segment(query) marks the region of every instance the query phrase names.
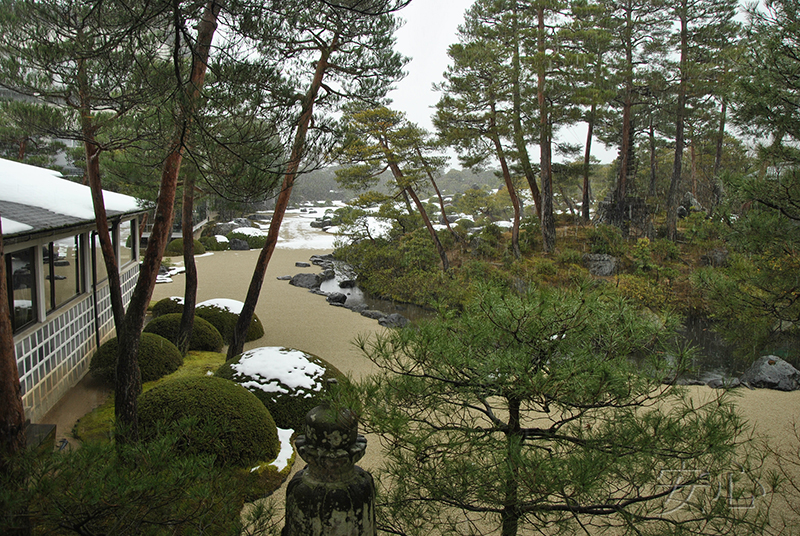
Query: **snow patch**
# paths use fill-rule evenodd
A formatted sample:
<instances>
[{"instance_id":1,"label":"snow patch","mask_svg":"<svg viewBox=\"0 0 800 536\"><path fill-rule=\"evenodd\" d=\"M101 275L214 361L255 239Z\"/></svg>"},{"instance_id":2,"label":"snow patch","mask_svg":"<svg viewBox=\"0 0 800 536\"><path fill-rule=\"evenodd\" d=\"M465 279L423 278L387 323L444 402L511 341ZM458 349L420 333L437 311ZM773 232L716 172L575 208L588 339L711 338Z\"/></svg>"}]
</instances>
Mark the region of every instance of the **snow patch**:
<instances>
[{"instance_id":1,"label":"snow patch","mask_svg":"<svg viewBox=\"0 0 800 536\"><path fill-rule=\"evenodd\" d=\"M261 347L244 352L238 362L232 365L233 371L254 380L241 385L262 389L266 392L287 392L283 386L293 390L302 389L319 391L323 388L320 379L325 372L324 368L310 361L306 353L298 350L276 347Z\"/></svg>"}]
</instances>

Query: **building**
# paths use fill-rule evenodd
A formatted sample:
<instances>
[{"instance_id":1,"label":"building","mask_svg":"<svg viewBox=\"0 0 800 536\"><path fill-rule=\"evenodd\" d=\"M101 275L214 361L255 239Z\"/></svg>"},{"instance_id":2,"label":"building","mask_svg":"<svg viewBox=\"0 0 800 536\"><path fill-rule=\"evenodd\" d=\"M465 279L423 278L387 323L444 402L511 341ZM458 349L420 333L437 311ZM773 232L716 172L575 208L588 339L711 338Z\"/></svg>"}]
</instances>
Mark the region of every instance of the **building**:
<instances>
[{"instance_id":1,"label":"building","mask_svg":"<svg viewBox=\"0 0 800 536\"><path fill-rule=\"evenodd\" d=\"M58 172L7 160L0 159L0 221L2 227L14 344L26 417L32 422L39 420L87 372L90 358L101 343L111 337L114 329L107 275L97 235L90 187L62 179ZM104 201L121 277L123 300L127 304L138 277L139 223L145 211L134 197L104 191Z\"/></svg>"}]
</instances>

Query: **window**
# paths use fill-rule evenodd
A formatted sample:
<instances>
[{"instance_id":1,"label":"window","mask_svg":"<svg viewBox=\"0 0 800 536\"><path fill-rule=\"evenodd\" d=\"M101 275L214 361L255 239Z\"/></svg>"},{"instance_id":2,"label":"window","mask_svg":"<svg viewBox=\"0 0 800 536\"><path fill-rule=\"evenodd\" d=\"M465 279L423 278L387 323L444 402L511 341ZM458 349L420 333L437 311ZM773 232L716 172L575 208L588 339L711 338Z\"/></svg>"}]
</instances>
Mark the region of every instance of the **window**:
<instances>
[{"instance_id":1,"label":"window","mask_svg":"<svg viewBox=\"0 0 800 536\"><path fill-rule=\"evenodd\" d=\"M120 224L120 243L121 253L120 257L122 265L132 262L137 261L134 238L138 230L135 224L135 220L128 220L130 221L125 221Z\"/></svg>"},{"instance_id":2,"label":"window","mask_svg":"<svg viewBox=\"0 0 800 536\"><path fill-rule=\"evenodd\" d=\"M94 275L95 273L94 282L99 283L107 279L108 275L103 255L99 237L97 232L91 232L92 242L92 262L94 269Z\"/></svg>"},{"instance_id":3,"label":"window","mask_svg":"<svg viewBox=\"0 0 800 536\"><path fill-rule=\"evenodd\" d=\"M52 310L66 303L84 291L83 284L79 235L49 243L44 249L44 268L46 284L48 291L48 310Z\"/></svg>"},{"instance_id":4,"label":"window","mask_svg":"<svg viewBox=\"0 0 800 536\"><path fill-rule=\"evenodd\" d=\"M17 332L37 321L36 302L35 276L34 263L35 253L32 247L12 253L6 255L7 282L9 290L9 306L12 312L11 316L13 331Z\"/></svg>"}]
</instances>

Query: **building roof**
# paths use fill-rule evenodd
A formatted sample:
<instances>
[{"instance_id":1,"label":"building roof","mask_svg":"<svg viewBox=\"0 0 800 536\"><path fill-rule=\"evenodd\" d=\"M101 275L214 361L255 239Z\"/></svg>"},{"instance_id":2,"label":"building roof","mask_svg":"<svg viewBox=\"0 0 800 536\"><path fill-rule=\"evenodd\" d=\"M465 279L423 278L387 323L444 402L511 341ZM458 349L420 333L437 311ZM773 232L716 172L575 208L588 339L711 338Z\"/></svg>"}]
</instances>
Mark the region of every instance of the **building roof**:
<instances>
[{"instance_id":1,"label":"building roof","mask_svg":"<svg viewBox=\"0 0 800 536\"><path fill-rule=\"evenodd\" d=\"M64 179L59 172L8 160L0 159L0 215L3 237L32 234L87 224L95 220L90 187ZM139 213L145 211L134 197L103 190L103 196L108 218L121 215Z\"/></svg>"}]
</instances>

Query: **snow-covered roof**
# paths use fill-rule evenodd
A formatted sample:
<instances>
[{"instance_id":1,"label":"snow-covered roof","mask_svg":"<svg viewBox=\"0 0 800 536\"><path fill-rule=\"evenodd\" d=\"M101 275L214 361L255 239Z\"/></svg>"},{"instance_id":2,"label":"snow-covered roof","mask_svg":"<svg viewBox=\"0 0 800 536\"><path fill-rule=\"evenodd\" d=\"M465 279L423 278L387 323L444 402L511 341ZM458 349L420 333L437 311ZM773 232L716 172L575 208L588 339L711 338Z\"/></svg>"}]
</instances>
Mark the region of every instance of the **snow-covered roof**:
<instances>
[{"instance_id":1,"label":"snow-covered roof","mask_svg":"<svg viewBox=\"0 0 800 536\"><path fill-rule=\"evenodd\" d=\"M0 218L2 218L2 232L5 237L20 234L26 234L86 224L95 220L90 187L64 179L59 172L8 160L0 159ZM104 190L104 203L109 217L144 211L134 197Z\"/></svg>"}]
</instances>

